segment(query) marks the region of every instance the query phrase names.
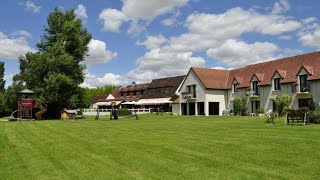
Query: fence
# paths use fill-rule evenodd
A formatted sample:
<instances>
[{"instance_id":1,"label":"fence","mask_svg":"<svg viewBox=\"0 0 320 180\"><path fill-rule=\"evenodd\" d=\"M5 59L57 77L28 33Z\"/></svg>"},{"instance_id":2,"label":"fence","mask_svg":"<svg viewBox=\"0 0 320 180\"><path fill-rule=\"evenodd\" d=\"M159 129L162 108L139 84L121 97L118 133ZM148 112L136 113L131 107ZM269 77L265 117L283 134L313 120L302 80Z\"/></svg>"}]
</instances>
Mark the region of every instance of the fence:
<instances>
[{"instance_id":1,"label":"fence","mask_svg":"<svg viewBox=\"0 0 320 180\"><path fill-rule=\"evenodd\" d=\"M82 109L83 116L84 115L95 115L97 114L97 110L99 111L99 115L110 115L110 113L111 109ZM127 109L132 112L136 112L138 114L142 114L149 113L151 112L151 108L139 108L135 109Z\"/></svg>"}]
</instances>

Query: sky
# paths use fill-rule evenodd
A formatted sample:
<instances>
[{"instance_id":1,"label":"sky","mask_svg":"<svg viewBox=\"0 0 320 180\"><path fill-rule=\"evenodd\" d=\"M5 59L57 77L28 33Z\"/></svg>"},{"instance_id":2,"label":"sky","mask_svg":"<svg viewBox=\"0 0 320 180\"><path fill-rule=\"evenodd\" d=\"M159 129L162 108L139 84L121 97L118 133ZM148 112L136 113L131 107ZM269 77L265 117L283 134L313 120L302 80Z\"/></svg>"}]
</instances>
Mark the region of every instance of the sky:
<instances>
[{"instance_id":1,"label":"sky","mask_svg":"<svg viewBox=\"0 0 320 180\"><path fill-rule=\"evenodd\" d=\"M75 9L77 16L92 35L92 39L88 46L89 51L85 61L87 68L85 72L85 80L81 87L98 87L106 85L127 85L125 84L148 82L153 79L186 74L190 67L198 67L227 69L238 68L250 64L316 51L320 49L320 1L314 0L270 0L266 1L246 0L152 0L106 0L102 1L78 0L67 1L63 0L2 0L0 8L0 60L5 62L5 72L6 86L11 85L13 75L19 73L19 64L18 57L27 53L37 51L36 45L41 39L48 15L56 6L63 10Z\"/></svg>"}]
</instances>

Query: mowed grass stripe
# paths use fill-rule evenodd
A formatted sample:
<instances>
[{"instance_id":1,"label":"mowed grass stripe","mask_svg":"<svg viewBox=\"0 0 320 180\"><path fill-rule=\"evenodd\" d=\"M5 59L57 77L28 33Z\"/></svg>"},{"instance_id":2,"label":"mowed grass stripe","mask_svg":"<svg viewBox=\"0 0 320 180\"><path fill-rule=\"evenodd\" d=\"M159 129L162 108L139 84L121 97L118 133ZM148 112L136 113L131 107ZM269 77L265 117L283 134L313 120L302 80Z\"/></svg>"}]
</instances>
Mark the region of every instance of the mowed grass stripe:
<instances>
[{"instance_id":1,"label":"mowed grass stripe","mask_svg":"<svg viewBox=\"0 0 320 180\"><path fill-rule=\"evenodd\" d=\"M141 115L139 121L132 118L110 121L106 118L94 121L92 117L87 119L73 122L56 121L0 122L1 136L0 149L6 154L1 159L14 160L15 164L7 163L0 163L7 171L0 174L3 177L19 179L23 174L28 179L60 178L67 179L107 178L116 179L191 179L234 178L247 179L268 178L285 179L289 178L310 179L319 177L319 171L318 164L320 155L318 150L319 144L319 126L314 125L302 126L284 126L283 120L278 120L275 125L265 124L263 119L255 117L196 117L161 115L150 114L152 115ZM9 144L19 144L19 146L9 149ZM16 172L19 168L23 173ZM311 151L314 153L302 153Z\"/></svg>"}]
</instances>

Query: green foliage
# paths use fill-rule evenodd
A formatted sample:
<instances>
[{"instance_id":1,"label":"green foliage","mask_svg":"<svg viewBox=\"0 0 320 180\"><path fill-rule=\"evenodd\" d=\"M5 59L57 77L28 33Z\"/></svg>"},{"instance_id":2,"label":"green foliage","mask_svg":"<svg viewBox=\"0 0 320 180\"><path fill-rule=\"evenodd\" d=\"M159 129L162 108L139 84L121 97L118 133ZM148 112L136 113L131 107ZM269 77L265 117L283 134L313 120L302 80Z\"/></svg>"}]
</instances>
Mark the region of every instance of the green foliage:
<instances>
[{"instance_id":1,"label":"green foliage","mask_svg":"<svg viewBox=\"0 0 320 180\"><path fill-rule=\"evenodd\" d=\"M117 115L120 116L128 116L133 114L126 108L121 108L117 110Z\"/></svg>"},{"instance_id":2,"label":"green foliage","mask_svg":"<svg viewBox=\"0 0 320 180\"><path fill-rule=\"evenodd\" d=\"M308 113L308 120L312 123L320 124L320 107L319 105L314 108L316 109Z\"/></svg>"},{"instance_id":3,"label":"green foliage","mask_svg":"<svg viewBox=\"0 0 320 180\"><path fill-rule=\"evenodd\" d=\"M238 115L245 115L246 111L246 99L244 99L240 97L236 97L233 103L234 107L235 114Z\"/></svg>"},{"instance_id":4,"label":"green foliage","mask_svg":"<svg viewBox=\"0 0 320 180\"><path fill-rule=\"evenodd\" d=\"M172 94L170 101L173 101L177 99L178 98L180 97L178 95L174 93L175 94Z\"/></svg>"},{"instance_id":5,"label":"green foliage","mask_svg":"<svg viewBox=\"0 0 320 180\"><path fill-rule=\"evenodd\" d=\"M316 108L316 104L313 100L313 97L311 97L311 99L309 101L309 107L308 105L309 110L314 111Z\"/></svg>"},{"instance_id":6,"label":"green foliage","mask_svg":"<svg viewBox=\"0 0 320 180\"><path fill-rule=\"evenodd\" d=\"M279 107L279 108L284 110L289 108L291 103L292 103L292 96L284 94L284 95L281 96L276 98L275 101L275 102Z\"/></svg>"},{"instance_id":7,"label":"green foliage","mask_svg":"<svg viewBox=\"0 0 320 180\"><path fill-rule=\"evenodd\" d=\"M260 107L256 110L257 113L262 114L265 112L264 108Z\"/></svg>"},{"instance_id":8,"label":"green foliage","mask_svg":"<svg viewBox=\"0 0 320 180\"><path fill-rule=\"evenodd\" d=\"M20 99L21 96L20 91L21 91L25 88L22 83L14 81L12 85L11 85L6 89L4 98L5 100L5 105L7 110L7 115L11 113L15 110L17 109L17 104Z\"/></svg>"},{"instance_id":9,"label":"green foliage","mask_svg":"<svg viewBox=\"0 0 320 180\"><path fill-rule=\"evenodd\" d=\"M3 117L7 115L7 109L5 99L5 93L4 92L0 92L0 117Z\"/></svg>"},{"instance_id":10,"label":"green foliage","mask_svg":"<svg viewBox=\"0 0 320 180\"><path fill-rule=\"evenodd\" d=\"M82 107L84 108L88 108L92 103L93 98L98 95L109 94L111 94L113 90L117 88L116 86L108 85L105 86L96 88L84 88L84 96L83 103Z\"/></svg>"},{"instance_id":11,"label":"green foliage","mask_svg":"<svg viewBox=\"0 0 320 180\"><path fill-rule=\"evenodd\" d=\"M83 26L81 20L77 18L73 10L62 11L56 7L53 12L48 15L47 23L40 43L37 43L38 51L34 53L27 53L25 57L20 57L20 73L14 77L14 81L19 82L26 82L26 86L34 91L37 98L37 103L47 107L49 115L52 116L58 117L60 111L64 108L75 108L83 104L84 92L79 86L84 80L84 71L85 67L82 62L87 54L88 50L87 46L91 39L91 36Z\"/></svg>"},{"instance_id":12,"label":"green foliage","mask_svg":"<svg viewBox=\"0 0 320 180\"><path fill-rule=\"evenodd\" d=\"M0 92L4 92L5 88L4 71L5 72L4 62L0 62Z\"/></svg>"}]
</instances>

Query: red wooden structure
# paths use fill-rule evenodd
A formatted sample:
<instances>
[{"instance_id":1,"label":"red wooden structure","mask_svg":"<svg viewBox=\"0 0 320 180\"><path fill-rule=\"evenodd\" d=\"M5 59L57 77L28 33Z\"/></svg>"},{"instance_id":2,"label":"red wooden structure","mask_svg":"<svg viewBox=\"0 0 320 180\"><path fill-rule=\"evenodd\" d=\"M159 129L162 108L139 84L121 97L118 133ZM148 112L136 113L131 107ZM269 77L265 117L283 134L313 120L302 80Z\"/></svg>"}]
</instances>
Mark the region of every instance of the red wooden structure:
<instances>
[{"instance_id":1,"label":"red wooden structure","mask_svg":"<svg viewBox=\"0 0 320 180\"><path fill-rule=\"evenodd\" d=\"M18 119L32 119L32 116L33 112L32 112L35 107L35 100L31 98L32 94L34 94L34 92L30 90L26 89L22 91L21 92L21 99L18 104Z\"/></svg>"}]
</instances>

